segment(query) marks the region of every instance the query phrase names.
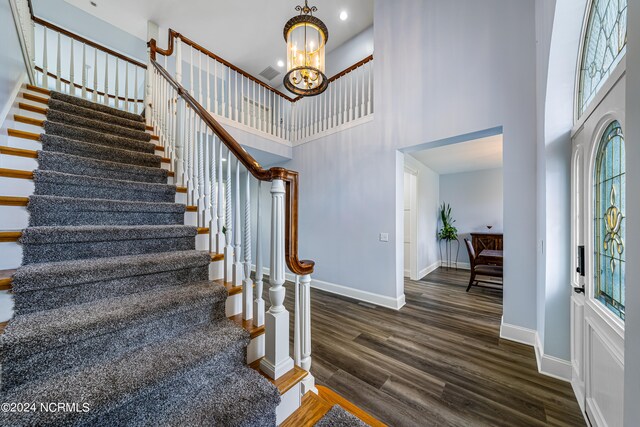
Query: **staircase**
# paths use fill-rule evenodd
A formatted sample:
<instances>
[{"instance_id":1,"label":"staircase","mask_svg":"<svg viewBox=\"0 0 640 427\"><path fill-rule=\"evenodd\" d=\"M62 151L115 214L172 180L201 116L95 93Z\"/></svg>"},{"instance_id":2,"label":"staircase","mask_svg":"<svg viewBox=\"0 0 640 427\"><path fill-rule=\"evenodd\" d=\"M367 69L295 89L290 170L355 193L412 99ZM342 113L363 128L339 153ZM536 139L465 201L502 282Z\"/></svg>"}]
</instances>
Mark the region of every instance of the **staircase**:
<instances>
[{"instance_id":1,"label":"staircase","mask_svg":"<svg viewBox=\"0 0 640 427\"><path fill-rule=\"evenodd\" d=\"M33 192L26 203L30 221L18 239L23 248L23 262L9 280L14 299L14 315L1 336L2 402L65 403L78 405L73 410L16 412L0 412L0 425L86 424L169 425L217 424L222 425L275 425L280 392L274 384L246 365L246 350L252 334L224 316L229 290L221 280L208 281L212 254L196 249L196 236L204 231L185 223L186 205L176 202L177 186L167 183L169 178L141 116L51 91L49 98L25 94L24 98L42 102L45 109L44 123L34 118L15 120L43 126L45 133L38 138L43 147L38 151L12 147L1 154L37 160L38 168L32 172ZM4 178L12 175L7 169L2 169ZM30 136L25 130L12 135Z\"/></svg>"}]
</instances>

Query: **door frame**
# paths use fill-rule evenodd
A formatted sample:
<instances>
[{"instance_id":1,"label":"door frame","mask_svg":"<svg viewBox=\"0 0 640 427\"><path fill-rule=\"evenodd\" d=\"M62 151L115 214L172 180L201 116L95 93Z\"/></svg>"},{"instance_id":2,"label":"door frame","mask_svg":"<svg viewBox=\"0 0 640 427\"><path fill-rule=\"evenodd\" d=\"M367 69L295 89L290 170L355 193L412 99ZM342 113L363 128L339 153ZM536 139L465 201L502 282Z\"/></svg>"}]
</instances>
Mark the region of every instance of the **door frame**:
<instances>
[{"instance_id":1,"label":"door frame","mask_svg":"<svg viewBox=\"0 0 640 427\"><path fill-rule=\"evenodd\" d=\"M411 240L409 246L409 278L412 280L419 280L417 264L418 264L418 247L417 214L418 208L417 204L418 180L419 171L405 164L404 169L404 173L409 175L410 179L411 187L409 191L410 203L410 232Z\"/></svg>"}]
</instances>

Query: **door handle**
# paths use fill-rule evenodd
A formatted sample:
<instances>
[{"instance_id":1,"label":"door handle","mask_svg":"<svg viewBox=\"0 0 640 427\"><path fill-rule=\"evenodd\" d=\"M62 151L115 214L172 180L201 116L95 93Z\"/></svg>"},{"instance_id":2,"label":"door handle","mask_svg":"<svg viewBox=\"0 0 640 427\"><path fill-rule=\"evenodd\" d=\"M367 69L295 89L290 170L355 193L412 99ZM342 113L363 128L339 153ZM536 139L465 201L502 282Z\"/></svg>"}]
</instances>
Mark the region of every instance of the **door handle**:
<instances>
[{"instance_id":1,"label":"door handle","mask_svg":"<svg viewBox=\"0 0 640 427\"><path fill-rule=\"evenodd\" d=\"M574 292L580 294L580 293L584 294L585 293L585 289L584 286L579 286L581 287L575 287L573 288Z\"/></svg>"}]
</instances>

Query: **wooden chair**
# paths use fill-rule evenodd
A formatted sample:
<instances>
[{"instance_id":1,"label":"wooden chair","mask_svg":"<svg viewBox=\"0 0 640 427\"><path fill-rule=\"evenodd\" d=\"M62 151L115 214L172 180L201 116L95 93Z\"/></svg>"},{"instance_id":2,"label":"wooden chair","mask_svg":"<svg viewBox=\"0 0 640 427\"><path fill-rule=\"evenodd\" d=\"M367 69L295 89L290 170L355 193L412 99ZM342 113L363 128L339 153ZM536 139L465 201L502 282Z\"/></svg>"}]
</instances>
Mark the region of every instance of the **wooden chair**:
<instances>
[{"instance_id":1,"label":"wooden chair","mask_svg":"<svg viewBox=\"0 0 640 427\"><path fill-rule=\"evenodd\" d=\"M480 283L500 284L495 282L475 279L477 275L499 278L503 278L503 266L476 264L477 257L472 244L468 239L464 239L465 244L469 257L471 271L469 284L466 290L468 292L475 283L478 287Z\"/></svg>"}]
</instances>

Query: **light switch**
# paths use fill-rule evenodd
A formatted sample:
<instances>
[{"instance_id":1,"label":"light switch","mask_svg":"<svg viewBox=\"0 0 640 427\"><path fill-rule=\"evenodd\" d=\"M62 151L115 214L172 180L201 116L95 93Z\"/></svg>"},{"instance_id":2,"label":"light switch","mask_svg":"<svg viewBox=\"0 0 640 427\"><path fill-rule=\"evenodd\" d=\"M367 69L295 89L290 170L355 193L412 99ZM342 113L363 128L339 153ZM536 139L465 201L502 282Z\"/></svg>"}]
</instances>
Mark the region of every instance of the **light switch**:
<instances>
[{"instance_id":1,"label":"light switch","mask_svg":"<svg viewBox=\"0 0 640 427\"><path fill-rule=\"evenodd\" d=\"M382 242L388 242L389 240L389 234L387 233L380 233L379 240Z\"/></svg>"}]
</instances>

